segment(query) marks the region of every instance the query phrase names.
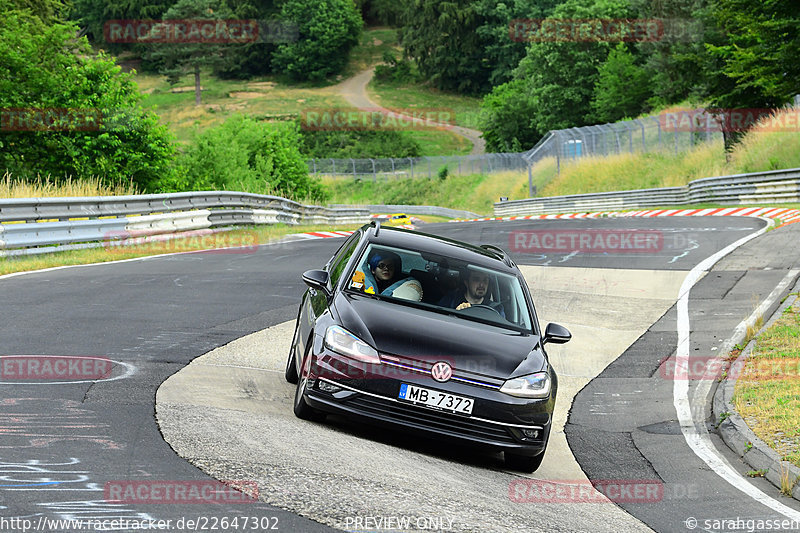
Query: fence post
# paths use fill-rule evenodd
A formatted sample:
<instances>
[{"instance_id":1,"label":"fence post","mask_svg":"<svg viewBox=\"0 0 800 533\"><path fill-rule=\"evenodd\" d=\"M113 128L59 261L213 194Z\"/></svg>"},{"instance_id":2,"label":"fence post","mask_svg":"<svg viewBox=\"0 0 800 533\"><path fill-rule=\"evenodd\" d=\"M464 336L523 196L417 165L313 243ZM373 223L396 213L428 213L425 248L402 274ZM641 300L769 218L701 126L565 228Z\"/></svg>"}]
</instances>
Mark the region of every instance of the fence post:
<instances>
[{"instance_id":1,"label":"fence post","mask_svg":"<svg viewBox=\"0 0 800 533\"><path fill-rule=\"evenodd\" d=\"M675 129L675 154L677 157L678 153L678 147L679 143L678 136L679 132L677 126Z\"/></svg>"},{"instance_id":2,"label":"fence post","mask_svg":"<svg viewBox=\"0 0 800 533\"><path fill-rule=\"evenodd\" d=\"M356 169L355 161L353 158L349 158L352 163L353 170L353 174L354 180L357 180Z\"/></svg>"},{"instance_id":3,"label":"fence post","mask_svg":"<svg viewBox=\"0 0 800 533\"><path fill-rule=\"evenodd\" d=\"M408 160L409 158L411 169L411 177L413 180L414 174L413 159L409 157Z\"/></svg>"},{"instance_id":4,"label":"fence post","mask_svg":"<svg viewBox=\"0 0 800 533\"><path fill-rule=\"evenodd\" d=\"M373 176L373 182L376 182L377 180L377 176L376 172L375 163L374 159L369 158L372 164Z\"/></svg>"},{"instance_id":5,"label":"fence post","mask_svg":"<svg viewBox=\"0 0 800 533\"><path fill-rule=\"evenodd\" d=\"M529 197L534 197L534 189L532 181L532 170L530 162L528 162L527 167L528 175Z\"/></svg>"},{"instance_id":6,"label":"fence post","mask_svg":"<svg viewBox=\"0 0 800 533\"><path fill-rule=\"evenodd\" d=\"M645 132L645 128L643 122L636 120L638 121L641 128L642 134L642 150L643 152L647 152L646 145Z\"/></svg>"},{"instance_id":7,"label":"fence post","mask_svg":"<svg viewBox=\"0 0 800 533\"><path fill-rule=\"evenodd\" d=\"M336 179L336 174L335 161L332 157L331 159L332 165L332 174L334 179Z\"/></svg>"}]
</instances>

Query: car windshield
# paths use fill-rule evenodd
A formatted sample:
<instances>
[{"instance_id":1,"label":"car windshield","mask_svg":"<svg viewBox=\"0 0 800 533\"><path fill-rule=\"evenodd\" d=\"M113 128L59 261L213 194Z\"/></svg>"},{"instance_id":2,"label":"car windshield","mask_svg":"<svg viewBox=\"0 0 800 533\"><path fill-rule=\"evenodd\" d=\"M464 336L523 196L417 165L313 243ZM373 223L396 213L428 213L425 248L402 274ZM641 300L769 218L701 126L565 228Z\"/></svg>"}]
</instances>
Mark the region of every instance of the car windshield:
<instances>
[{"instance_id":1,"label":"car windshield","mask_svg":"<svg viewBox=\"0 0 800 533\"><path fill-rule=\"evenodd\" d=\"M533 332L531 317L519 277L460 259L394 247L370 244L358 261L351 277L345 287L348 291L372 295L388 301L414 305L438 312L526 332Z\"/></svg>"}]
</instances>

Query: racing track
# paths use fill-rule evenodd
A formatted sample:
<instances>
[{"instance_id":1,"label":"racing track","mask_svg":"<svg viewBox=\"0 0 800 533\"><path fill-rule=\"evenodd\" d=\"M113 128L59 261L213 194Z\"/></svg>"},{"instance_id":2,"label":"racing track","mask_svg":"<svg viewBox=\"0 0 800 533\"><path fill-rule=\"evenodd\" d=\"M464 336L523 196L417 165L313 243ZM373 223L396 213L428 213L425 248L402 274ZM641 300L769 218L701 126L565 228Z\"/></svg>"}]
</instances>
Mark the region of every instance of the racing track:
<instances>
[{"instance_id":1,"label":"racing track","mask_svg":"<svg viewBox=\"0 0 800 533\"><path fill-rule=\"evenodd\" d=\"M257 253L198 253L29 274L1 279L0 354L100 355L128 365L134 374L115 381L61 385L3 383L0 427L0 517L145 516L169 519L199 515L276 517L281 531L327 530L319 521L354 528L336 504L348 501L350 516L424 514L457 530L591 530L644 528L611 504L523 504L510 502L508 486L521 475L504 471L498 458L341 423L312 424L293 419L289 412L291 386L281 381L279 373L232 366L282 367L289 320L294 318L302 288L298 273L323 264L342 240L328 239L260 247ZM577 462L573 464L563 435L554 434L542 469L532 476L560 482L577 481L584 471L593 479L661 479L666 497L660 502L624 506L633 516L660 531L682 530L685 517L780 516L731 487L699 462L676 427L670 381L659 378L657 361L675 351L674 303L683 275L707 256L765 225L757 219L696 218L688 219L499 222L426 226L426 230L460 239L509 247L509 231L534 228L644 227L663 231L665 248L657 254L572 255L511 254L523 266L543 319L563 322L574 330L575 340L550 355L563 380L558 404L564 424L567 394L579 393L565 430ZM752 309L753 299L763 299L798 261L779 252L797 236L796 225L771 232L730 255L691 292L692 328L700 333L693 343L713 349ZM206 479L205 474L176 455L162 438L153 415L156 390L163 381L198 356L269 326L275 327L209 355L173 378L202 376L177 393L166 389L159 394L159 418L169 441L191 461L225 479L259 479L262 498L318 520L312 521L264 503L248 505L111 505L104 502L103 483L113 480L169 480ZM586 356L597 345L607 348L603 357ZM310 479L325 481L316 499ZM616 364L602 359L626 351ZM599 378L578 392L591 377L602 371Z\"/></svg>"}]
</instances>

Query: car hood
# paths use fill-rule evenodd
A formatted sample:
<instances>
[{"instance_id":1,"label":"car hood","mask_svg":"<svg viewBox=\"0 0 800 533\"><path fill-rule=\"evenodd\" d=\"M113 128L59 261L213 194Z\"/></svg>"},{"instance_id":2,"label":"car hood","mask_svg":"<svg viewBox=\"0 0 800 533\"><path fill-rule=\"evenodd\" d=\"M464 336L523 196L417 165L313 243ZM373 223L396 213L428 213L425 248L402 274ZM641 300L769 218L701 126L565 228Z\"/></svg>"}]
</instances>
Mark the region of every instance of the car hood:
<instances>
[{"instance_id":1,"label":"car hood","mask_svg":"<svg viewBox=\"0 0 800 533\"><path fill-rule=\"evenodd\" d=\"M388 354L430 363L439 360L449 361L456 369L462 369L502 379L506 379L543 370L548 366L539 344L539 337L485 324L396 303L383 301L364 296L341 294L333 302L342 325L378 350L382 354Z\"/></svg>"}]
</instances>

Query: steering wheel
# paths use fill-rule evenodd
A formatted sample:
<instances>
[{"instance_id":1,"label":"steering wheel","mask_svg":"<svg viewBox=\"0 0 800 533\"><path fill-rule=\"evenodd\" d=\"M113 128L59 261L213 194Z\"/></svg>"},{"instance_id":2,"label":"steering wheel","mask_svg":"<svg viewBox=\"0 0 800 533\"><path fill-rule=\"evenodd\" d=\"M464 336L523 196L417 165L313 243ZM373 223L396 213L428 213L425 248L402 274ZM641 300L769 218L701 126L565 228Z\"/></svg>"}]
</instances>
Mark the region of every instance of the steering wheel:
<instances>
[{"instance_id":1,"label":"steering wheel","mask_svg":"<svg viewBox=\"0 0 800 533\"><path fill-rule=\"evenodd\" d=\"M499 315L500 314L499 310L491 306L484 304L473 304L467 309L476 308L488 309L492 311L493 311Z\"/></svg>"}]
</instances>

